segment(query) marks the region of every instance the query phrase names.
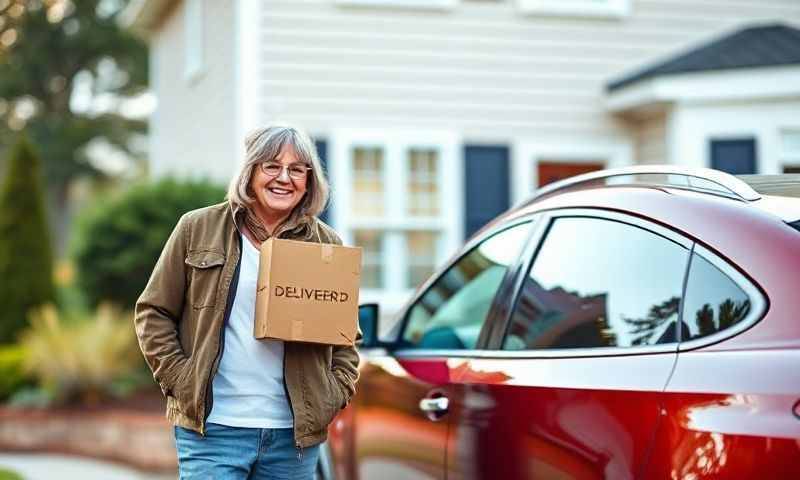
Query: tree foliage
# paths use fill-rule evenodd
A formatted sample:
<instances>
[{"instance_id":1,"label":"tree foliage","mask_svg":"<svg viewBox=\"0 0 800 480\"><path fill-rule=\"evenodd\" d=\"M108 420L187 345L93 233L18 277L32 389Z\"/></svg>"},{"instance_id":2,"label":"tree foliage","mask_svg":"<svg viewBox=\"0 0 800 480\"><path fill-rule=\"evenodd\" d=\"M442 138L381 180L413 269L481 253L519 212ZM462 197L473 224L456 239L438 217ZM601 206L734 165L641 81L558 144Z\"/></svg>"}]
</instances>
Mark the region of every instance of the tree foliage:
<instances>
[{"instance_id":1,"label":"tree foliage","mask_svg":"<svg viewBox=\"0 0 800 480\"><path fill-rule=\"evenodd\" d=\"M120 98L141 93L146 88L147 56L145 44L118 25L117 17L128 0L0 0L0 140L24 128L35 144L40 148L48 187L54 189L57 198L62 201L69 181L81 175L98 175L100 171L90 163L85 149L91 140L102 139L123 151L130 152L130 136L145 129L144 122L127 118L119 114L113 106ZM96 109L78 105L82 97L85 104L92 99L103 98L112 108Z\"/></svg>"},{"instance_id":2,"label":"tree foliage","mask_svg":"<svg viewBox=\"0 0 800 480\"><path fill-rule=\"evenodd\" d=\"M45 211L38 158L27 140L22 138L15 145L11 152L8 167L8 174L0 191L0 306L0 343L13 342L19 330L27 325L27 315L32 308L53 300L54 290L52 271L52 255Z\"/></svg>"},{"instance_id":3,"label":"tree foliage","mask_svg":"<svg viewBox=\"0 0 800 480\"><path fill-rule=\"evenodd\" d=\"M116 200L99 203L79 218L73 247L79 285L86 294L91 304L96 305L105 299L127 308L132 307L145 285L166 241L181 215L188 211L220 202L224 197L224 189L205 181L178 182L169 178L154 184L136 186Z\"/></svg>"}]
</instances>

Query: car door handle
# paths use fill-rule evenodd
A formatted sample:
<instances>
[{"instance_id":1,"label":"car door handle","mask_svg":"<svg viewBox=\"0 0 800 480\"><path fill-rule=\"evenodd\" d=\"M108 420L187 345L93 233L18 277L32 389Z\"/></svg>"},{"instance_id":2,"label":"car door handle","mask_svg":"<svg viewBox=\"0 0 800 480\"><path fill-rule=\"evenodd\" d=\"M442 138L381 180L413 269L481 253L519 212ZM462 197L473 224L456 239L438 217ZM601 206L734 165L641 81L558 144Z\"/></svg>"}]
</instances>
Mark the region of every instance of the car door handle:
<instances>
[{"instance_id":1,"label":"car door handle","mask_svg":"<svg viewBox=\"0 0 800 480\"><path fill-rule=\"evenodd\" d=\"M438 397L434 398L425 398L419 401L419 407L423 412L430 413L443 413L447 412L449 405L449 399L446 397Z\"/></svg>"}]
</instances>

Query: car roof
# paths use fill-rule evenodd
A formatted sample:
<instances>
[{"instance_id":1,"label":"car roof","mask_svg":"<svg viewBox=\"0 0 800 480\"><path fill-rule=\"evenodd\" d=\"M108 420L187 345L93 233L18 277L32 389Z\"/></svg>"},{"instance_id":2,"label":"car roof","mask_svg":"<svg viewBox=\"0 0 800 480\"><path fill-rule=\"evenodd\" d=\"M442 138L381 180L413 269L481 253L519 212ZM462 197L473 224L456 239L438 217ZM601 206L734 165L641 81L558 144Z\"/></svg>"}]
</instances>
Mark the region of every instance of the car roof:
<instances>
[{"instance_id":1,"label":"car roof","mask_svg":"<svg viewBox=\"0 0 800 480\"><path fill-rule=\"evenodd\" d=\"M553 189L543 195L537 195L505 213L489 224L486 229L493 229L510 221L537 213L568 209L596 209L623 213L659 224L684 236L695 240L726 258L746 272L752 269L761 271L764 265L772 265L778 270L784 270L787 255L800 259L800 226L789 223L800 219L800 199L748 192L749 186L732 176L728 177L748 187L738 190L755 199L745 200L736 195L703 188L690 188L666 184L642 183L603 185L590 178L590 182L581 182L579 176L562 185L566 187ZM759 256L764 252L784 252L765 262ZM698 169L691 169L694 175Z\"/></svg>"},{"instance_id":2,"label":"car roof","mask_svg":"<svg viewBox=\"0 0 800 480\"><path fill-rule=\"evenodd\" d=\"M786 223L787 215L796 217L800 209L799 199L769 195L759 196L758 200L746 201L689 189L647 185L592 186L591 187L566 191L529 202L508 211L486 228L493 230L511 221L537 214L579 209L597 209L622 213L659 224L696 241L732 265L763 292L769 292L768 322L729 339L720 344L703 347L708 350L732 348L772 348L776 345L785 345L786 338L797 338L800 333L800 323L795 321L796 286L800 279L800 236L797 226Z\"/></svg>"},{"instance_id":3,"label":"car roof","mask_svg":"<svg viewBox=\"0 0 800 480\"><path fill-rule=\"evenodd\" d=\"M702 193L708 196L720 197L744 203L764 212L771 214L786 223L800 222L800 174L768 175L749 175L735 176L713 169L676 166L670 165L640 165L615 169L609 169L576 176L557 182L539 189L534 195L522 202L520 208L540 202L547 198L573 191L624 186L667 191L677 195L686 192Z\"/></svg>"}]
</instances>

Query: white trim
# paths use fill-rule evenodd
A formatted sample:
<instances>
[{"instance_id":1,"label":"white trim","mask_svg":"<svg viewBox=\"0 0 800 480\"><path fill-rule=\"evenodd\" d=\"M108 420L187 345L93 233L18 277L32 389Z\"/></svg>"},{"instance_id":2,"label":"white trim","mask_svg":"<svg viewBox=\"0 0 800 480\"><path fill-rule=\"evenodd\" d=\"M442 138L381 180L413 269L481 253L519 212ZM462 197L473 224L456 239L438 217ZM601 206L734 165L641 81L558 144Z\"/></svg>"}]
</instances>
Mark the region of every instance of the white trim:
<instances>
[{"instance_id":1,"label":"white trim","mask_svg":"<svg viewBox=\"0 0 800 480\"><path fill-rule=\"evenodd\" d=\"M614 113L621 113L659 104L676 102L683 103L695 103L774 99L793 97L800 97L800 66L782 66L680 74L656 77L626 86L609 93L606 97L606 109Z\"/></svg>"},{"instance_id":2,"label":"white trim","mask_svg":"<svg viewBox=\"0 0 800 480\"><path fill-rule=\"evenodd\" d=\"M776 135L780 153L779 156L780 160L779 173L783 173L783 169L787 167L800 167L800 144L796 151L786 151L786 139L789 135L793 136L797 135L800 139L800 125L796 128L792 128L788 127L780 128Z\"/></svg>"},{"instance_id":3,"label":"white trim","mask_svg":"<svg viewBox=\"0 0 800 480\"><path fill-rule=\"evenodd\" d=\"M206 20L204 0L186 0L183 6L184 10L183 15L184 43L184 78L190 84L196 82L204 73L206 68L205 53L206 30L205 25Z\"/></svg>"},{"instance_id":4,"label":"white trim","mask_svg":"<svg viewBox=\"0 0 800 480\"><path fill-rule=\"evenodd\" d=\"M451 10L456 8L459 4L461 0L335 0L335 5L345 7L351 6L364 7L378 7L401 8L429 10Z\"/></svg>"},{"instance_id":5,"label":"white trim","mask_svg":"<svg viewBox=\"0 0 800 480\"><path fill-rule=\"evenodd\" d=\"M156 167L157 163L154 160L161 157L160 147L163 125L162 118L162 114L164 107L163 103L156 101L155 106L148 119L147 128L147 134L148 148L146 166L149 178L158 177L164 174L161 170L162 166ZM147 58L149 70L148 76L150 92L157 97L158 93L162 91L160 70L160 66L163 61L163 45L151 44Z\"/></svg>"},{"instance_id":6,"label":"white trim","mask_svg":"<svg viewBox=\"0 0 800 480\"><path fill-rule=\"evenodd\" d=\"M257 102L252 101L252 93L257 91L258 81L258 39L260 32L259 17L259 8L260 2L256 0L237 0L235 4L235 69L233 90L235 102L235 136L234 140L236 158L235 162L237 166L243 163L245 155L244 139L246 134L252 129L257 127L258 117Z\"/></svg>"},{"instance_id":7,"label":"white trim","mask_svg":"<svg viewBox=\"0 0 800 480\"><path fill-rule=\"evenodd\" d=\"M621 19L631 15L631 0L516 0L518 11L524 14L542 16L569 16L598 18Z\"/></svg>"},{"instance_id":8,"label":"white trim","mask_svg":"<svg viewBox=\"0 0 800 480\"><path fill-rule=\"evenodd\" d=\"M340 187L331 206L331 217L334 226L341 235L345 243L352 244L354 229L377 229L385 232L384 251L384 289L363 289L361 302L374 301L381 303L383 309L396 310L407 300L413 291L404 284L407 265L407 249L403 233L410 230L422 230L439 232L440 236L436 246L436 261L439 265L461 246L463 239L463 203L461 183L463 174L459 149L460 142L458 136L451 131L343 129L331 130L329 138L329 159L331 183ZM352 213L352 150L357 147L382 147L384 159L385 211L381 217L355 217ZM433 217L412 217L406 213L407 153L410 148L429 148L438 152L439 194L440 213Z\"/></svg>"},{"instance_id":9,"label":"white trim","mask_svg":"<svg viewBox=\"0 0 800 480\"><path fill-rule=\"evenodd\" d=\"M562 140L554 139L546 139L538 140L526 139L517 141L512 148L512 176L511 180L512 204L517 204L525 200L533 193L538 182L538 175L536 166L540 160L561 161L568 163L594 163L598 161L603 161L606 169L633 165L634 161L633 153L634 149L633 141L629 139L600 138L596 139L578 138L566 138Z\"/></svg>"}]
</instances>

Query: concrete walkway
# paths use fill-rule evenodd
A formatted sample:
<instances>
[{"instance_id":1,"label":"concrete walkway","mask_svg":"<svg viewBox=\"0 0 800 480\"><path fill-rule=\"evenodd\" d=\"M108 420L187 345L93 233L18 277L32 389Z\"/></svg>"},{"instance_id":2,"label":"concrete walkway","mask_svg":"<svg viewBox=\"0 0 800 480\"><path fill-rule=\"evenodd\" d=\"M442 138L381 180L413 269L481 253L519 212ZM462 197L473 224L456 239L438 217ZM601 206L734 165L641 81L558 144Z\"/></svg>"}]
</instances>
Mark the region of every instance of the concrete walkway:
<instances>
[{"instance_id":1,"label":"concrete walkway","mask_svg":"<svg viewBox=\"0 0 800 480\"><path fill-rule=\"evenodd\" d=\"M32 454L0 453L0 467L12 470L21 475L26 480L50 480L56 478L60 480L174 480L178 475L157 475L145 473L114 464L80 457L46 454Z\"/></svg>"}]
</instances>

